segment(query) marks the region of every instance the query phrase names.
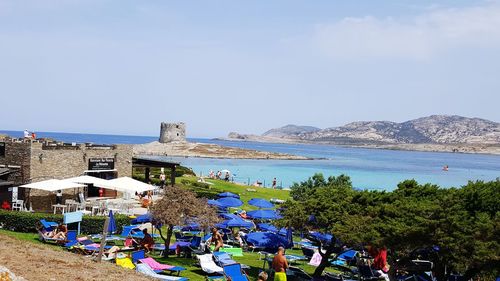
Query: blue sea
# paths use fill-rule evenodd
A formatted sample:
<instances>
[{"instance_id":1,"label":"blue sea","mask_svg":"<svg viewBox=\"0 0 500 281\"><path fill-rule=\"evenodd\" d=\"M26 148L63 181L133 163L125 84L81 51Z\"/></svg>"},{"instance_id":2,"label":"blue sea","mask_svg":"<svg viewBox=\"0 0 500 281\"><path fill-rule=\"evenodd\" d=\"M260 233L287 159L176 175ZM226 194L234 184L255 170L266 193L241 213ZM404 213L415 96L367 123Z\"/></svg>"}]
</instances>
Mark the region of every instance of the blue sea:
<instances>
[{"instance_id":1,"label":"blue sea","mask_svg":"<svg viewBox=\"0 0 500 281\"><path fill-rule=\"evenodd\" d=\"M266 151L287 153L322 159L323 160L249 160L159 157L169 160L173 160L191 168L198 174L208 175L211 170L216 171L226 169L231 171L235 181L246 183L263 182L266 186L270 186L272 179L276 176L278 185L285 187L289 187L295 182L303 181L314 174L320 172L327 176L345 174L351 177L354 186L363 189L393 190L400 181L407 179L414 179L421 183L431 183L446 187L455 187L464 185L470 180L494 180L500 177L500 156L490 155L450 153L402 151L375 149L351 148L326 145L296 144L273 144L267 143L227 141L195 138L189 140L194 142L211 143L227 146ZM37 137L47 137L66 142L91 142L99 144L135 144L146 143L157 140L157 137L66 133L37 132ZM8 134L12 136L21 137L23 132L15 131L0 131L0 134ZM443 165L448 165L449 169L446 173L442 169Z\"/></svg>"}]
</instances>

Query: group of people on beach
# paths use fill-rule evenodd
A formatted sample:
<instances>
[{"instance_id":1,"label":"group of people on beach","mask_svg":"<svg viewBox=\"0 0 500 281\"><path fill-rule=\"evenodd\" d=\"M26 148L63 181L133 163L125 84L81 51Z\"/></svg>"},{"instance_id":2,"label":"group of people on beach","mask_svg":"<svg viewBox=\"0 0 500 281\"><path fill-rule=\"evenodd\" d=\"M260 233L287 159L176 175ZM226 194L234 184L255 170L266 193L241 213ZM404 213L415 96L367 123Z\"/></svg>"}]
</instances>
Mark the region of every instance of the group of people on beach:
<instances>
[{"instance_id":1,"label":"group of people on beach","mask_svg":"<svg viewBox=\"0 0 500 281\"><path fill-rule=\"evenodd\" d=\"M212 169L209 173L209 178L213 179L217 179L219 180L224 179L222 180L229 181L230 179L230 174L227 170L225 173L224 178L222 178L222 173L221 171L217 171L215 174L213 170Z\"/></svg>"}]
</instances>

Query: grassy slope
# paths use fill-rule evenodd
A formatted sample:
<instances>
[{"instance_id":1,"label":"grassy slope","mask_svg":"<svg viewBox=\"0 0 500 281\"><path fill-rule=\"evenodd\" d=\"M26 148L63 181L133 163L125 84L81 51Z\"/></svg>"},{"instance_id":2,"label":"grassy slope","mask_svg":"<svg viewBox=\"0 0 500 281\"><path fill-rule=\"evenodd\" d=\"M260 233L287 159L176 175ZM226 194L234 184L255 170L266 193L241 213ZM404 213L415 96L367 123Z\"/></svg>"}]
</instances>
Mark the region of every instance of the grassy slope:
<instances>
[{"instance_id":1,"label":"grassy slope","mask_svg":"<svg viewBox=\"0 0 500 281\"><path fill-rule=\"evenodd\" d=\"M257 209L247 204L248 200L252 198L259 198L268 199L275 198L285 200L289 198L289 191L285 190L275 190L266 188L242 186L227 182L218 180L206 180L214 184L208 189L201 187L196 187L189 184L181 184L180 185L192 190L205 193L209 193L215 196L219 193L229 191L240 195L240 197L244 204L241 208L248 210ZM175 257L163 258L156 255L152 255L159 261L168 264L182 266L188 269L182 273L182 276L190 278L190 280L203 280L205 275L200 268L196 266L196 260L192 259ZM248 273L250 280L257 280L257 276L263 266L264 262L260 260L258 253L245 252L243 257L235 257L234 259L239 262L247 265L251 267ZM0 233L18 238L18 239L30 241L34 243L40 243L37 238L37 234L27 233L20 233L3 230L0 229ZM312 275L314 267L307 265L307 261L301 261L298 265ZM179 184L183 178L185 183L188 181L191 183L196 182L196 177L182 177L177 180ZM296 249L291 249L286 252L292 254L302 255L301 251ZM247 187L256 191L247 191ZM63 249L54 245L52 248Z\"/></svg>"}]
</instances>

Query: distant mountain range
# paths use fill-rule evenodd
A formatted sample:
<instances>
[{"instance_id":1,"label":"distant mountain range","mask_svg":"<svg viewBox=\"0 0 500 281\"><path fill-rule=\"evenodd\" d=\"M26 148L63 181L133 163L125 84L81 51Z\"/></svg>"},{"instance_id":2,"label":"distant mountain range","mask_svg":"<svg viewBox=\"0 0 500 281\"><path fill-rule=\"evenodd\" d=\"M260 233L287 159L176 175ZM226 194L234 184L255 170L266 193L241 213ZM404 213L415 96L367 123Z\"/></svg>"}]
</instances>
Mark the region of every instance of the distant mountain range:
<instances>
[{"instance_id":1,"label":"distant mountain range","mask_svg":"<svg viewBox=\"0 0 500 281\"><path fill-rule=\"evenodd\" d=\"M491 145L500 145L500 123L478 118L470 118L453 115L433 115L400 123L387 121L364 121L354 122L338 127L333 127L324 129L308 126L287 125L283 127L270 130L261 135L246 135L232 132L228 135L228 139L270 142L292 142L325 143L343 145L384 145L427 144L445 145L452 144Z\"/></svg>"}]
</instances>

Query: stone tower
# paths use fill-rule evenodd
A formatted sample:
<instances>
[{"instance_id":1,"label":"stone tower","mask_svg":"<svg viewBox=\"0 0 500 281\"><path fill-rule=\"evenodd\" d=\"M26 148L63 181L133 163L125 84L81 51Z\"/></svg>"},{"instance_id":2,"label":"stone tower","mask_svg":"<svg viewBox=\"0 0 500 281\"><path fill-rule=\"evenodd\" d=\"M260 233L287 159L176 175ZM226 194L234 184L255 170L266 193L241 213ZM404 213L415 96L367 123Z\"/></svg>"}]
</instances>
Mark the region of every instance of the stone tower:
<instances>
[{"instance_id":1,"label":"stone tower","mask_svg":"<svg viewBox=\"0 0 500 281\"><path fill-rule=\"evenodd\" d=\"M186 140L186 128L185 123L181 122L177 123L170 123L162 122L161 124L161 128L159 141L160 143L179 142L185 142Z\"/></svg>"}]
</instances>

